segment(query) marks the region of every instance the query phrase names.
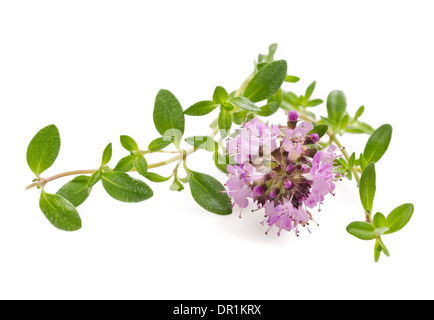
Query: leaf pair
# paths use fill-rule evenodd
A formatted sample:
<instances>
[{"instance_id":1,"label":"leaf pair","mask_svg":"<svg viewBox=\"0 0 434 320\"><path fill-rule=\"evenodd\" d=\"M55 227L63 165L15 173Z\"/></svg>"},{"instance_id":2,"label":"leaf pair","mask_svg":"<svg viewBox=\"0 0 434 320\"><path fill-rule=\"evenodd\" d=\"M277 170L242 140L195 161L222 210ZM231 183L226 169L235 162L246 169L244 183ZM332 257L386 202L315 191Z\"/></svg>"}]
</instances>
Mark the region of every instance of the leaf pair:
<instances>
[{"instance_id":1,"label":"leaf pair","mask_svg":"<svg viewBox=\"0 0 434 320\"><path fill-rule=\"evenodd\" d=\"M374 253L375 261L378 261L380 253L383 252L389 257L389 253L381 239L382 235L394 233L402 229L410 220L414 210L414 206L409 203L396 207L386 218L382 213L377 212L374 217L372 223L358 221L350 223L347 227L347 232L356 237L363 240L371 240L376 239L376 243ZM374 162L370 162L363 171L360 181L359 189L360 199L367 216L370 217L373 210L373 205L376 189L376 179L375 164Z\"/></svg>"},{"instance_id":2,"label":"leaf pair","mask_svg":"<svg viewBox=\"0 0 434 320\"><path fill-rule=\"evenodd\" d=\"M33 138L29 144L27 151L27 163L38 179L42 173L53 165L59 153L61 144L59 131L55 125L49 125L38 132ZM74 231L81 228L81 219L74 205L66 199L61 194L48 194L42 187L39 205L41 210L49 221L57 228L68 231ZM82 199L87 191L80 191L80 198Z\"/></svg>"},{"instance_id":3,"label":"leaf pair","mask_svg":"<svg viewBox=\"0 0 434 320\"><path fill-rule=\"evenodd\" d=\"M126 135L121 135L120 139L122 146L131 154L125 157L120 160L114 169L114 171L119 172L127 172L135 168L138 173L143 176L146 177L148 170L148 165L145 157L140 151L139 147L134 139Z\"/></svg>"},{"instance_id":4,"label":"leaf pair","mask_svg":"<svg viewBox=\"0 0 434 320\"><path fill-rule=\"evenodd\" d=\"M101 180L106 191L115 199L126 202L139 202L150 198L153 194L152 190L142 181L132 178L128 174L121 172L110 172L109 168L105 167L111 159L112 155L112 144L110 143L104 150L102 157L100 169L96 171L90 176L79 176L67 183L55 194L48 193L42 188L39 204L41 210L47 218L56 228L67 231L75 231L81 228L81 219L76 208L84 202L89 196L93 186ZM29 166L39 179L40 174L50 167L56 159L60 148L60 137L59 132L56 126L51 125L40 130L30 142L27 153L27 159ZM138 150L137 144L130 138L124 136L121 140L122 145L133 153ZM146 161L141 153L136 153L135 156L137 168L142 167L137 170L146 173L147 169ZM140 159L143 157L144 162Z\"/></svg>"},{"instance_id":5,"label":"leaf pair","mask_svg":"<svg viewBox=\"0 0 434 320\"><path fill-rule=\"evenodd\" d=\"M410 202L399 206L392 210L386 218L382 213L379 212L375 214L372 224L367 222L356 221L349 224L346 229L348 233L362 240L376 240L374 251L374 258L376 262L379 260L380 254L382 251L389 257L389 253L381 238L382 235L391 234L401 230L410 220L414 211L414 206Z\"/></svg>"},{"instance_id":6,"label":"leaf pair","mask_svg":"<svg viewBox=\"0 0 434 320\"><path fill-rule=\"evenodd\" d=\"M371 240L375 239L379 236L394 233L403 229L410 220L413 214L414 210L414 206L410 203L406 203L399 206L392 210L386 218L382 213L378 212L375 215L372 223L356 221L349 224L347 230L349 233L362 240Z\"/></svg>"},{"instance_id":7,"label":"leaf pair","mask_svg":"<svg viewBox=\"0 0 434 320\"><path fill-rule=\"evenodd\" d=\"M200 116L208 114L218 107L220 107L220 111L217 124L224 139L229 133L234 119L233 114L237 109L241 109L242 115L240 113L236 114L244 118L241 121L245 120L247 112L260 112L261 110L252 101L245 97L232 97L222 86L217 86L214 92L212 101L201 101L191 106L183 112L184 114L192 116Z\"/></svg>"}]
</instances>

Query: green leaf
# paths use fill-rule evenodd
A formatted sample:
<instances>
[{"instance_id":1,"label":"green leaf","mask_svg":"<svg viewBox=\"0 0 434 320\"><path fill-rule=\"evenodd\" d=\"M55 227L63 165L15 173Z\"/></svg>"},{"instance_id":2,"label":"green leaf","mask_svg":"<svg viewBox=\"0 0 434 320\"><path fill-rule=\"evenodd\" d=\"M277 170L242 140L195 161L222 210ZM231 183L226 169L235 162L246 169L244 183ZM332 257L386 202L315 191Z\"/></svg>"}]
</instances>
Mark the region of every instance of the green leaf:
<instances>
[{"instance_id":1,"label":"green leaf","mask_svg":"<svg viewBox=\"0 0 434 320\"><path fill-rule=\"evenodd\" d=\"M185 124L185 120L183 111L181 105L175 96L168 90L163 89L158 92L155 102L153 116L155 126L157 130L162 136L167 137L176 137L174 142L176 146L179 146L180 140L184 132Z\"/></svg>"},{"instance_id":2,"label":"green leaf","mask_svg":"<svg viewBox=\"0 0 434 320\"><path fill-rule=\"evenodd\" d=\"M355 152L353 152L350 157L348 163L348 169L350 172L353 168L355 163Z\"/></svg>"},{"instance_id":3,"label":"green leaf","mask_svg":"<svg viewBox=\"0 0 434 320\"><path fill-rule=\"evenodd\" d=\"M151 181L156 183L168 181L172 176L166 177L164 177L158 174L152 172L148 172L145 178L146 178Z\"/></svg>"},{"instance_id":4,"label":"green leaf","mask_svg":"<svg viewBox=\"0 0 434 320\"><path fill-rule=\"evenodd\" d=\"M112 157L112 143L108 144L103 153L102 160L102 162L101 167L102 167L108 164Z\"/></svg>"},{"instance_id":5,"label":"green leaf","mask_svg":"<svg viewBox=\"0 0 434 320\"><path fill-rule=\"evenodd\" d=\"M110 196L117 200L124 202L140 202L148 199L153 196L153 191L147 184L140 180L132 178L128 174L121 172L111 172L109 173L104 173L102 177L102 182L105 189Z\"/></svg>"},{"instance_id":6,"label":"green leaf","mask_svg":"<svg viewBox=\"0 0 434 320\"><path fill-rule=\"evenodd\" d=\"M322 122L328 126L328 127L335 128L336 126L336 124L330 119L326 117L321 116L321 118L320 116L321 122Z\"/></svg>"},{"instance_id":7,"label":"green leaf","mask_svg":"<svg viewBox=\"0 0 434 320\"><path fill-rule=\"evenodd\" d=\"M60 150L61 143L59 131L55 125L50 125L40 130L31 141L28 146L27 153L27 162L30 168L35 174L39 178L40 174L49 168L50 168L57 158Z\"/></svg>"},{"instance_id":8,"label":"green leaf","mask_svg":"<svg viewBox=\"0 0 434 320\"><path fill-rule=\"evenodd\" d=\"M366 212L371 213L372 211L373 204L376 188L376 178L375 167L374 163L369 163L363 171L360 180L359 191L361 202L365 211Z\"/></svg>"},{"instance_id":9,"label":"green leaf","mask_svg":"<svg viewBox=\"0 0 434 320\"><path fill-rule=\"evenodd\" d=\"M314 99L312 100L311 100L306 103L306 107L314 107L319 105L323 103L323 100L321 99Z\"/></svg>"},{"instance_id":10,"label":"green leaf","mask_svg":"<svg viewBox=\"0 0 434 320\"><path fill-rule=\"evenodd\" d=\"M226 102L225 103L220 106L227 111L231 111L235 109L236 106L228 101Z\"/></svg>"},{"instance_id":11,"label":"green leaf","mask_svg":"<svg viewBox=\"0 0 434 320\"><path fill-rule=\"evenodd\" d=\"M224 193L225 189L223 185L218 181L214 178L208 175L201 173L196 172L192 172L190 183L191 194L196 202L205 209L211 212L222 215L227 215L232 213L232 205L228 195Z\"/></svg>"},{"instance_id":12,"label":"green leaf","mask_svg":"<svg viewBox=\"0 0 434 320\"><path fill-rule=\"evenodd\" d=\"M232 114L233 122L238 125L240 125L246 120L247 112L248 111L242 110L238 110Z\"/></svg>"},{"instance_id":13,"label":"green leaf","mask_svg":"<svg viewBox=\"0 0 434 320\"><path fill-rule=\"evenodd\" d=\"M342 130L344 130L346 127L349 121L349 115L346 111L345 113L341 119L339 127Z\"/></svg>"},{"instance_id":14,"label":"green leaf","mask_svg":"<svg viewBox=\"0 0 434 320\"><path fill-rule=\"evenodd\" d=\"M395 208L387 217L387 227L390 229L384 234L391 234L396 232L402 229L410 220L413 214L414 210L414 206L410 203L406 203Z\"/></svg>"},{"instance_id":15,"label":"green leaf","mask_svg":"<svg viewBox=\"0 0 434 320\"><path fill-rule=\"evenodd\" d=\"M75 207L67 200L61 196L57 194L49 194L42 190L40 199L39 204L41 210L52 225L61 230L68 231L75 231L80 229L82 225L81 219Z\"/></svg>"},{"instance_id":16,"label":"green leaf","mask_svg":"<svg viewBox=\"0 0 434 320\"><path fill-rule=\"evenodd\" d=\"M258 107L252 102L247 98L243 97L233 97L229 102L237 107L238 107L247 111L248 111L258 112L262 110Z\"/></svg>"},{"instance_id":17,"label":"green leaf","mask_svg":"<svg viewBox=\"0 0 434 320\"><path fill-rule=\"evenodd\" d=\"M243 96L247 98L253 102L258 102L267 99L272 96L281 86L286 76L287 72L287 63L283 60L278 60L280 61L275 61L268 64L258 71L251 81L249 83L244 91Z\"/></svg>"},{"instance_id":18,"label":"green leaf","mask_svg":"<svg viewBox=\"0 0 434 320\"><path fill-rule=\"evenodd\" d=\"M374 233L379 236L380 236L389 230L388 226L387 228L387 223L386 218L382 213L378 212L377 212L374 217L373 220Z\"/></svg>"},{"instance_id":19,"label":"green leaf","mask_svg":"<svg viewBox=\"0 0 434 320\"><path fill-rule=\"evenodd\" d=\"M228 92L222 87L221 86L217 86L214 92L213 96L213 100L215 104L219 104L222 105L228 100L229 96Z\"/></svg>"},{"instance_id":20,"label":"green leaf","mask_svg":"<svg viewBox=\"0 0 434 320\"><path fill-rule=\"evenodd\" d=\"M335 124L339 124L341 119L343 116L346 110L347 105L346 98L344 92L343 92L339 90L335 90L329 93L327 100L327 104L328 118L332 120Z\"/></svg>"},{"instance_id":21,"label":"green leaf","mask_svg":"<svg viewBox=\"0 0 434 320\"><path fill-rule=\"evenodd\" d=\"M120 160L114 169L114 171L119 172L127 172L133 169L135 164L136 156L134 155L128 155Z\"/></svg>"},{"instance_id":22,"label":"green leaf","mask_svg":"<svg viewBox=\"0 0 434 320\"><path fill-rule=\"evenodd\" d=\"M57 191L57 194L69 201L74 207L80 206L89 196L92 189L89 185L90 176L78 176L74 178L74 179L67 183Z\"/></svg>"},{"instance_id":23,"label":"green leaf","mask_svg":"<svg viewBox=\"0 0 434 320\"><path fill-rule=\"evenodd\" d=\"M95 172L90 176L88 183L88 187L92 188L93 186L101 180L102 174L102 170L99 170Z\"/></svg>"},{"instance_id":24,"label":"green leaf","mask_svg":"<svg viewBox=\"0 0 434 320\"><path fill-rule=\"evenodd\" d=\"M317 133L320 138L325 135L328 129L328 126L326 125L318 125L314 127L308 134Z\"/></svg>"},{"instance_id":25,"label":"green leaf","mask_svg":"<svg viewBox=\"0 0 434 320\"><path fill-rule=\"evenodd\" d=\"M389 257L390 255L388 250L384 244L381 238L379 237L377 237L377 241L376 242L380 245L382 250L385 254L385 255Z\"/></svg>"},{"instance_id":26,"label":"green leaf","mask_svg":"<svg viewBox=\"0 0 434 320\"><path fill-rule=\"evenodd\" d=\"M364 112L365 108L366 107L362 106L358 108L356 112L354 117L354 121L358 119Z\"/></svg>"},{"instance_id":27,"label":"green leaf","mask_svg":"<svg viewBox=\"0 0 434 320\"><path fill-rule=\"evenodd\" d=\"M386 218L382 213L378 212L377 212L374 217L373 220L373 225L374 229L381 228L387 226L387 223Z\"/></svg>"},{"instance_id":28,"label":"green leaf","mask_svg":"<svg viewBox=\"0 0 434 320\"><path fill-rule=\"evenodd\" d=\"M148 169L148 165L146 160L144 156L141 154L135 155L134 166L139 174L145 177L147 174Z\"/></svg>"},{"instance_id":29,"label":"green leaf","mask_svg":"<svg viewBox=\"0 0 434 320\"><path fill-rule=\"evenodd\" d=\"M300 79L300 78L295 76L287 75L285 78L284 82L285 80L285 82L294 83L298 82Z\"/></svg>"},{"instance_id":30,"label":"green leaf","mask_svg":"<svg viewBox=\"0 0 434 320\"><path fill-rule=\"evenodd\" d=\"M139 148L135 140L132 138L126 135L121 135L120 138L121 145L128 151L139 151Z\"/></svg>"},{"instance_id":31,"label":"green leaf","mask_svg":"<svg viewBox=\"0 0 434 320\"><path fill-rule=\"evenodd\" d=\"M272 101L261 107L259 112L255 112L260 116L264 116L265 117L270 116L276 112L279 108L279 103L274 101Z\"/></svg>"},{"instance_id":32,"label":"green leaf","mask_svg":"<svg viewBox=\"0 0 434 320\"><path fill-rule=\"evenodd\" d=\"M314 81L314 82L310 84L306 90L305 94L305 98L307 101L311 97L316 85L316 81Z\"/></svg>"},{"instance_id":33,"label":"green leaf","mask_svg":"<svg viewBox=\"0 0 434 320\"><path fill-rule=\"evenodd\" d=\"M367 163L374 162L378 162L384 154L388 147L391 140L392 132L392 127L388 124L384 124L374 131L368 140L364 150L363 154L367 162Z\"/></svg>"},{"instance_id":34,"label":"green leaf","mask_svg":"<svg viewBox=\"0 0 434 320\"><path fill-rule=\"evenodd\" d=\"M356 121L349 125L345 128L345 130L346 132L354 134L367 134L371 135L374 131L374 129L368 124L360 121Z\"/></svg>"},{"instance_id":35,"label":"green leaf","mask_svg":"<svg viewBox=\"0 0 434 320\"><path fill-rule=\"evenodd\" d=\"M200 116L205 115L211 112L218 107L219 104L217 104L213 101L201 101L194 104L184 111L185 116L186 115L195 116Z\"/></svg>"},{"instance_id":36,"label":"green leaf","mask_svg":"<svg viewBox=\"0 0 434 320\"><path fill-rule=\"evenodd\" d=\"M179 191L177 192L184 190L184 188L182 184L179 180L175 178L173 182L170 187L170 190L173 191Z\"/></svg>"},{"instance_id":37,"label":"green leaf","mask_svg":"<svg viewBox=\"0 0 434 320\"><path fill-rule=\"evenodd\" d=\"M189 144L197 148L203 149L211 152L215 151L215 149L216 143L214 139L208 136L195 136L187 138L184 140Z\"/></svg>"},{"instance_id":38,"label":"green leaf","mask_svg":"<svg viewBox=\"0 0 434 320\"><path fill-rule=\"evenodd\" d=\"M222 138L225 138L229 133L230 129L232 125L232 117L231 112L227 111L226 110L222 108L219 115L218 124Z\"/></svg>"},{"instance_id":39,"label":"green leaf","mask_svg":"<svg viewBox=\"0 0 434 320\"><path fill-rule=\"evenodd\" d=\"M374 247L374 261L377 262L378 262L382 251L382 247L380 243L377 241L379 240L377 240Z\"/></svg>"},{"instance_id":40,"label":"green leaf","mask_svg":"<svg viewBox=\"0 0 434 320\"><path fill-rule=\"evenodd\" d=\"M365 170L366 166L367 166L367 162L364 156L362 155L364 154L360 154L359 163L362 170L362 171Z\"/></svg>"},{"instance_id":41,"label":"green leaf","mask_svg":"<svg viewBox=\"0 0 434 320\"><path fill-rule=\"evenodd\" d=\"M148 147L148 149L150 152L154 152L159 151L163 149L169 145L173 142L174 142L174 137L159 137L151 142Z\"/></svg>"},{"instance_id":42,"label":"green leaf","mask_svg":"<svg viewBox=\"0 0 434 320\"><path fill-rule=\"evenodd\" d=\"M362 240L372 240L376 238L376 234L374 233L374 229L372 225L366 222L364 222L357 221L349 224L346 229L348 233Z\"/></svg>"}]
</instances>

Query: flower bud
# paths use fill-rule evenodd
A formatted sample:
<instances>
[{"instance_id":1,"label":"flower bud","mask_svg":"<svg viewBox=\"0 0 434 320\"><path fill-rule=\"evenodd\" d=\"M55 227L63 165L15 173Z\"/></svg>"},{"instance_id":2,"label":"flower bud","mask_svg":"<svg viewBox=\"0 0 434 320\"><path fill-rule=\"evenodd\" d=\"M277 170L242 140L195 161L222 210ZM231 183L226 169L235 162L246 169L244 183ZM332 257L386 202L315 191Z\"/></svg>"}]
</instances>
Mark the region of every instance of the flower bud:
<instances>
[{"instance_id":1,"label":"flower bud","mask_svg":"<svg viewBox=\"0 0 434 320\"><path fill-rule=\"evenodd\" d=\"M293 183L291 182L293 181L288 180L284 182L284 186L286 189L290 189L291 188Z\"/></svg>"},{"instance_id":2,"label":"flower bud","mask_svg":"<svg viewBox=\"0 0 434 320\"><path fill-rule=\"evenodd\" d=\"M253 192L255 196L260 196L264 194L264 192L262 186L258 185L253 188Z\"/></svg>"},{"instance_id":3,"label":"flower bud","mask_svg":"<svg viewBox=\"0 0 434 320\"><path fill-rule=\"evenodd\" d=\"M298 118L298 114L297 111L293 110L289 112L288 117L288 127L291 129L295 129L297 125Z\"/></svg>"},{"instance_id":4,"label":"flower bud","mask_svg":"<svg viewBox=\"0 0 434 320\"><path fill-rule=\"evenodd\" d=\"M288 117L288 121L297 121L298 119L298 115L297 111L293 110L289 112Z\"/></svg>"}]
</instances>

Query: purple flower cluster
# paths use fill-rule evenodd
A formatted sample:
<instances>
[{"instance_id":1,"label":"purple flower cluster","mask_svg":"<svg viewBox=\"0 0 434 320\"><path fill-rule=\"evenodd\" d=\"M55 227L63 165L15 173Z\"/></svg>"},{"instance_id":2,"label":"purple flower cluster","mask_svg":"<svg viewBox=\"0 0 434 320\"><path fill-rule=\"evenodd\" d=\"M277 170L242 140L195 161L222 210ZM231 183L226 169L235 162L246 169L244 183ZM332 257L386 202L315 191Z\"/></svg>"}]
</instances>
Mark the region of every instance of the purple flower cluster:
<instances>
[{"instance_id":1,"label":"purple flower cluster","mask_svg":"<svg viewBox=\"0 0 434 320\"><path fill-rule=\"evenodd\" d=\"M334 169L333 162L338 156L334 145L322 150L318 143L319 137L317 133L308 134L314 128L312 123L304 121L300 122L296 111L290 111L287 126L268 125L255 118L247 123L240 129L236 137L228 141L227 148L229 154L237 164L227 166L230 177L226 184L227 191L234 204L242 209L248 207L250 198L258 209L265 209L266 219L261 223L269 225L267 232L274 226L278 227L279 236L282 229L289 231L294 230L298 236L300 226L307 226L312 218L309 208L317 208L320 212L320 207L326 195L333 192L335 188L335 182L340 176Z\"/></svg>"}]
</instances>

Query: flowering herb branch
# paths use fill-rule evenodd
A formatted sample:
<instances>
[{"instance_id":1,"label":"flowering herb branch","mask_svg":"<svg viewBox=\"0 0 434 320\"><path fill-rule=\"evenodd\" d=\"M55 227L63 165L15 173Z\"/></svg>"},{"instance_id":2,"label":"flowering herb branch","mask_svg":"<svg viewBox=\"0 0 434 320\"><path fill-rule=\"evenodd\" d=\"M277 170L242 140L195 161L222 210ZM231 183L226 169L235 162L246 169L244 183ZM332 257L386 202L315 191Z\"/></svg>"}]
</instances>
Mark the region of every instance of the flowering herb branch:
<instances>
[{"instance_id":1,"label":"flowering herb branch","mask_svg":"<svg viewBox=\"0 0 434 320\"><path fill-rule=\"evenodd\" d=\"M108 166L112 158L112 142L104 149L99 167L93 170L77 170L58 174L45 179L40 175L53 165L59 153L61 144L59 131L55 125L49 125L38 132L30 142L27 152L27 163L37 178L25 189L41 188L39 207L46 217L56 228L67 231L74 231L81 228L82 222L77 209L89 196L94 186L100 182L111 197L122 202L140 202L153 197L153 191L143 180L131 177L132 171L155 184L171 180L169 190L180 191L188 184L193 199L206 210L219 215L230 215L236 207L240 215L245 208L264 212L265 218L261 223L267 226L266 233L275 227L279 236L283 230L294 232L298 237L301 226L309 230L309 224L314 221L313 210L320 211L327 195L334 194L335 184L344 178L356 180L365 220L350 223L347 228L348 233L362 240L375 240L374 251L375 262L382 252L389 257L388 251L381 237L401 230L411 219L414 209L412 204L406 203L397 207L386 216L379 212L374 213L373 203L376 191L376 176L375 165L382 157L388 148L392 135L392 126L385 124L374 130L370 125L359 120L365 110L363 105L352 115L348 114L345 94L340 90L333 91L326 97L327 115L318 117L311 109L322 104L324 100L312 98L316 85L316 81L309 85L302 96L283 89L286 83L297 83L300 78L288 74L286 61L273 59L278 45L272 44L267 54L260 54L252 73L238 89L230 93L220 86L215 89L212 99L200 101L184 110L178 100L170 91L161 89L156 96L153 115L154 124L160 136L150 142L146 150L142 150L131 136L120 135L120 143L128 153L113 167ZM191 170L187 164L187 158L198 150L204 150L213 154L215 165L229 177L225 185L209 175ZM196 136L184 138L185 116L203 116L215 112L218 117L210 126L213 131L207 136ZM369 136L363 152L349 154L337 137L345 134L365 134ZM69 176L77 176L53 194L45 192L48 182ZM272 115L279 110L286 112L284 124L269 124L262 119ZM147 158L154 153L172 155L167 160L149 164ZM149 169L174 164L170 175L162 176ZM186 177L180 177L178 171L182 164ZM181 147L182 142L193 146L188 150Z\"/></svg>"}]
</instances>

